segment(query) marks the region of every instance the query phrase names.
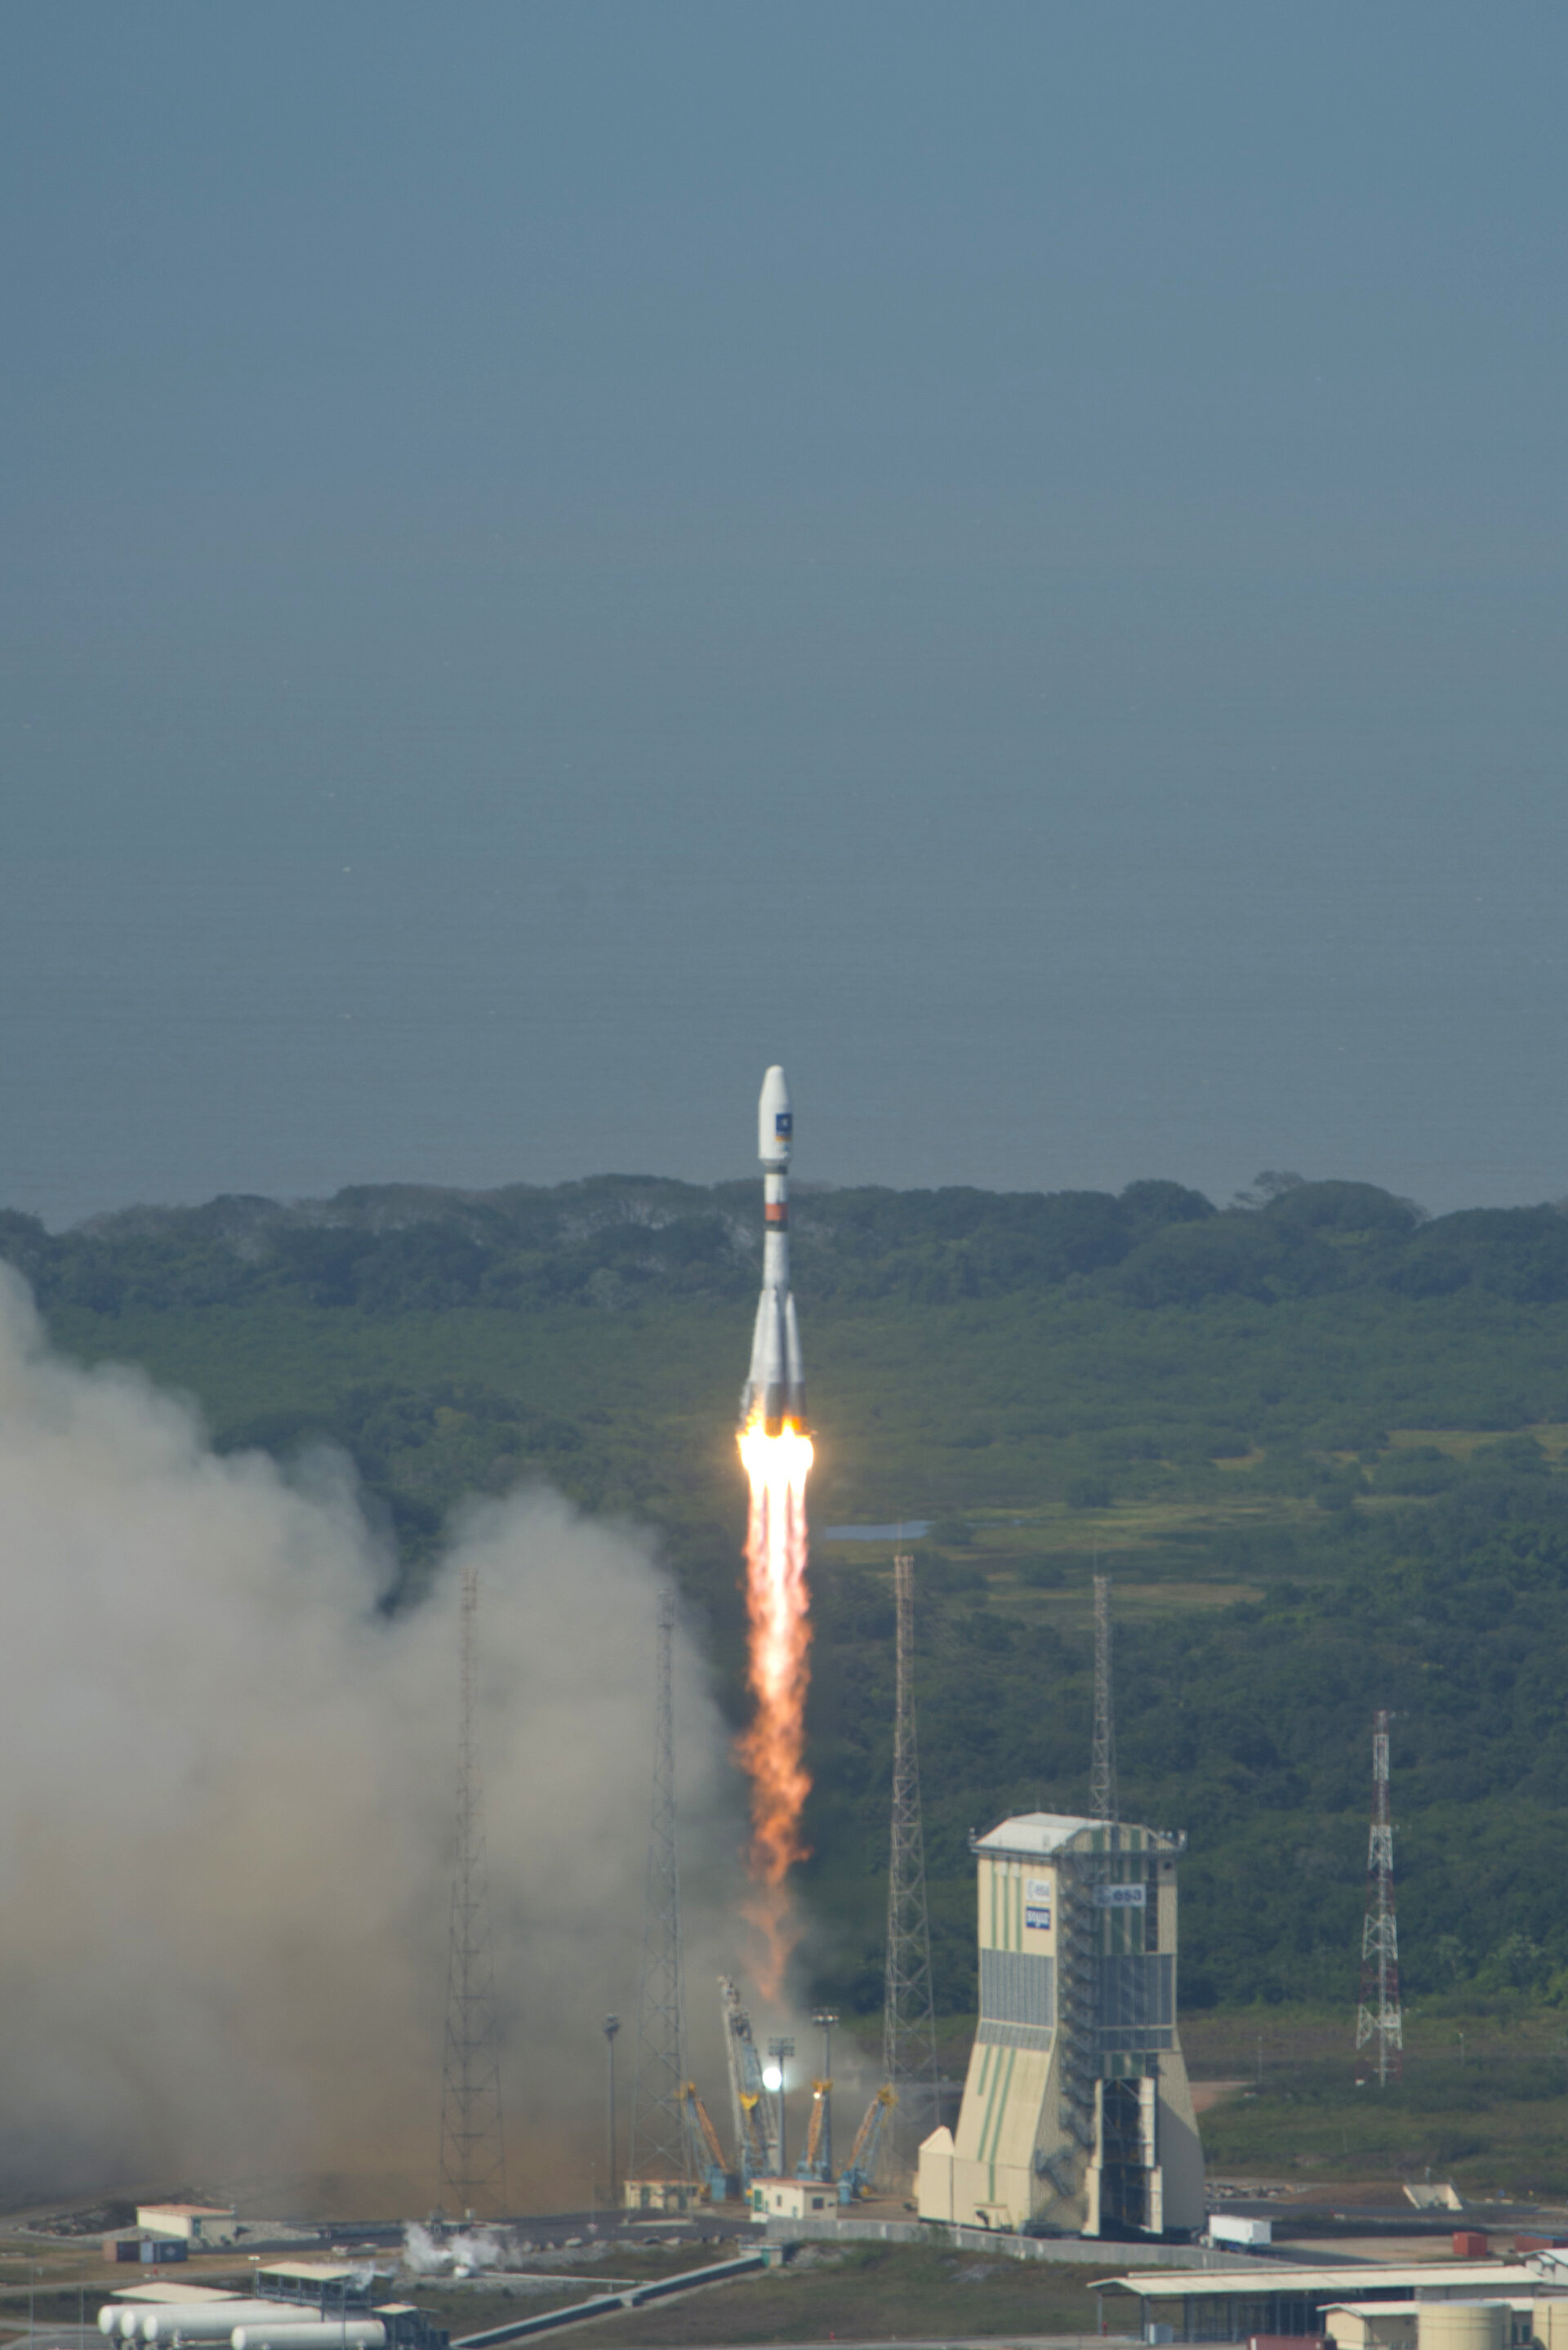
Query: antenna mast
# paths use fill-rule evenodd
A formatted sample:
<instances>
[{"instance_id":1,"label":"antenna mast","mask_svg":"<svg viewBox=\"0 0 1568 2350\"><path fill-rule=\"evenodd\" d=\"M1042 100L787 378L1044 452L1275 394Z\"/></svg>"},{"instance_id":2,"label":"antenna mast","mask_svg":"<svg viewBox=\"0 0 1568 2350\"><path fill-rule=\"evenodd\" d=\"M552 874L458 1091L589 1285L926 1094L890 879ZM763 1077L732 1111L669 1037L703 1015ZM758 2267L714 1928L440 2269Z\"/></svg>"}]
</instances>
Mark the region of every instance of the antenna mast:
<instances>
[{"instance_id":1,"label":"antenna mast","mask_svg":"<svg viewBox=\"0 0 1568 2350\"><path fill-rule=\"evenodd\" d=\"M676 1607L674 1591L667 1587L659 1596L656 1635L656 1703L651 1778L651 1807L639 2004L639 2042L633 2082L628 2178L686 2180L693 2176L689 2131L682 2106L687 2069L674 1773L673 1654Z\"/></svg>"},{"instance_id":2,"label":"antenna mast","mask_svg":"<svg viewBox=\"0 0 1568 2350\"><path fill-rule=\"evenodd\" d=\"M938 2118L938 2075L919 1782L913 1696L913 1555L900 1553L894 1560L896 1610L896 1704L884 2016L884 2076L896 2095L901 2126L898 2134L909 2159Z\"/></svg>"},{"instance_id":3,"label":"antenna mast","mask_svg":"<svg viewBox=\"0 0 1568 2350\"><path fill-rule=\"evenodd\" d=\"M1095 1637L1095 1706L1089 1806L1090 1818L1114 1824L1119 1816L1112 1685L1112 1637L1109 1575L1096 1573L1093 1579Z\"/></svg>"},{"instance_id":4,"label":"antenna mast","mask_svg":"<svg viewBox=\"0 0 1568 2350\"><path fill-rule=\"evenodd\" d=\"M491 1946L482 1783L474 1718L478 1569L470 1564L462 1570L460 1622L460 1728L458 1754L456 1854L451 1913L439 2169L439 2200L458 2217L498 2217L504 2211L506 2182L498 2029Z\"/></svg>"},{"instance_id":5,"label":"antenna mast","mask_svg":"<svg viewBox=\"0 0 1568 2350\"><path fill-rule=\"evenodd\" d=\"M1401 2078L1403 2048L1393 1866L1393 1826L1390 1814L1389 1711L1381 1709L1375 1714L1373 1745L1373 1809L1369 1838L1367 1883L1355 2043L1358 2052L1371 2041L1376 2045L1376 2077L1380 2087Z\"/></svg>"}]
</instances>

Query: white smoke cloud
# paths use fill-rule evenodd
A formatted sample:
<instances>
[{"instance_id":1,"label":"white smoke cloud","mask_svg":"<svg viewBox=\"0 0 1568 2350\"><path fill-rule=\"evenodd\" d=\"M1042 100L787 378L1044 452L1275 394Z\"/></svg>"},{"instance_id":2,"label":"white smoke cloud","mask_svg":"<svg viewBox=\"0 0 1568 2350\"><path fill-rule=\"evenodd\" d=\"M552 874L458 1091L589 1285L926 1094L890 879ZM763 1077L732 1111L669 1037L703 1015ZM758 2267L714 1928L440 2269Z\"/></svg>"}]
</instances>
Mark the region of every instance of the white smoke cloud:
<instances>
[{"instance_id":1,"label":"white smoke cloud","mask_svg":"<svg viewBox=\"0 0 1568 2350\"><path fill-rule=\"evenodd\" d=\"M421 2275L449 2273L468 2277L514 2261L519 2255L512 2238L490 2228L465 2228L442 2236L417 2222L408 2222L403 2229L403 2266L412 2273Z\"/></svg>"},{"instance_id":2,"label":"white smoke cloud","mask_svg":"<svg viewBox=\"0 0 1568 2350\"><path fill-rule=\"evenodd\" d=\"M338 2211L421 2209L433 2201L453 1798L459 1556L481 1567L482 1744L497 1984L508 2032L506 2078L513 2208L585 2196L603 2145L604 2012L632 2006L642 1916L657 1565L642 1535L584 1521L556 1495L538 1492L471 1512L429 1603L388 1617L389 1564L358 1510L348 1464L324 1454L290 1477L263 1456L215 1457L192 1410L126 1368L81 1369L48 1348L21 1282L0 1267L0 2187L14 2199L88 2187L270 2182L274 2197L336 2196ZM713 1972L742 1960L738 1859L744 1831L726 1741L692 1645L682 1638L678 1670L693 2036L711 2064L722 2058L704 2022Z\"/></svg>"}]
</instances>

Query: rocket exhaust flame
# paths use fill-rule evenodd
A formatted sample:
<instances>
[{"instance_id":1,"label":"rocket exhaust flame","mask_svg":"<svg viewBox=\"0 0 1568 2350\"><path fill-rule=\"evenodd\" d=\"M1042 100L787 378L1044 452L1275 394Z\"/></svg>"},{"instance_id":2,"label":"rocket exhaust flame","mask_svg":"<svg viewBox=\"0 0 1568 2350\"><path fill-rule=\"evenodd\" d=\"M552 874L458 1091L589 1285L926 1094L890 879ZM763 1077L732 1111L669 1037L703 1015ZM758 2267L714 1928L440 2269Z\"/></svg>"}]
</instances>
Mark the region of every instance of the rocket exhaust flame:
<instances>
[{"instance_id":1,"label":"rocket exhaust flame","mask_svg":"<svg viewBox=\"0 0 1568 2350\"><path fill-rule=\"evenodd\" d=\"M786 1880L789 1868L806 1855L798 1832L801 1812L811 1783L803 1761L810 1638L805 1484L814 1454L806 1422L803 1362L789 1273L788 1170L793 1140L793 1116L784 1069L774 1066L766 1073L759 1103L759 1149L764 1174L764 1269L749 1375L742 1395L740 1450L752 1486L746 1552L750 1685L757 1709L751 1727L739 1742L739 1753L753 1783L750 1868L757 1891L746 1913L764 1938L762 1989L775 1996L799 1929L794 1925Z\"/></svg>"},{"instance_id":2,"label":"rocket exhaust flame","mask_svg":"<svg viewBox=\"0 0 1568 2350\"><path fill-rule=\"evenodd\" d=\"M751 1482L751 1499L746 1556L750 1684L757 1706L753 1723L739 1742L739 1752L753 1782L750 1869L759 1891L746 1912L763 1938L764 1961L759 1971L764 1994L775 1996L796 1935L785 1881L789 1868L807 1854L799 1834L800 1815L811 1782L803 1762L810 1639L805 1484L814 1452L809 1437L789 1426L772 1438L759 1422L742 1433L739 1448Z\"/></svg>"}]
</instances>

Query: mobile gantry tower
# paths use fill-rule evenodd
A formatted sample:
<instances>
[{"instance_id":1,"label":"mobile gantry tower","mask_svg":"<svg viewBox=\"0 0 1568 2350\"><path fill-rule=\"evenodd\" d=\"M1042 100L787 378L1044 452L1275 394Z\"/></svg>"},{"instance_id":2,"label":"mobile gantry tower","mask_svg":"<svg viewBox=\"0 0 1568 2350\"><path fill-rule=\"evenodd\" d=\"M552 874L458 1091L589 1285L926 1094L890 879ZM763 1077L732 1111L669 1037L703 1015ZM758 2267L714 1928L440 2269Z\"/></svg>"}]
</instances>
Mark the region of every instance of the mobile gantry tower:
<instances>
[{"instance_id":1,"label":"mobile gantry tower","mask_svg":"<svg viewBox=\"0 0 1568 2350\"><path fill-rule=\"evenodd\" d=\"M1202 2157L1176 2022L1177 1865L1185 1836L1114 1822L1034 1812L1011 1818L971 1843L978 1870L980 2016L956 2133L939 2127L919 2148L919 2216L1013 2231L1029 2227L1122 2238L1189 2233L1205 2221Z\"/></svg>"}]
</instances>

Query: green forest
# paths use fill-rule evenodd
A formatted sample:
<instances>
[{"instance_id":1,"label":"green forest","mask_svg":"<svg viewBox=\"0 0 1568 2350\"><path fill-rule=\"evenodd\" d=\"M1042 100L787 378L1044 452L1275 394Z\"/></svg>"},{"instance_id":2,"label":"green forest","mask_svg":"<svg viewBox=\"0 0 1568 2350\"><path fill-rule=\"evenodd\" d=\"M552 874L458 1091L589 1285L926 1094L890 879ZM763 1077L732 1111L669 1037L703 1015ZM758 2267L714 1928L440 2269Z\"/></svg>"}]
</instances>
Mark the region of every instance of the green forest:
<instances>
[{"instance_id":1,"label":"green forest","mask_svg":"<svg viewBox=\"0 0 1568 2350\"><path fill-rule=\"evenodd\" d=\"M956 2017L974 2001L970 1832L1020 1806L1079 1807L1086 1794L1091 1676L1089 1582L1096 1565L1115 1578L1118 1747L1124 1815L1185 1830L1183 2003L1190 2010L1354 1997L1374 1708L1392 1707L1402 1955L1414 1994L1568 2002L1568 1739L1558 1686L1568 1624L1568 1218L1552 1205L1429 1217L1374 1186L1271 1175L1226 1209L1174 1182L1135 1182L1120 1194L805 1190L795 1201L795 1271L816 1440L808 1898L817 1994L865 2013L878 2005L891 1699L890 1544L828 1538L843 1523L919 1521L919 1698L939 2003ZM418 1606L454 1505L535 1479L653 1529L707 1638L722 1701L742 1719L742 1493L732 1435L761 1253L758 1187L608 1178L479 1194L377 1186L290 1208L254 1197L109 1216L57 1235L20 1213L0 1214L0 1250L28 1279L58 1344L82 1359L130 1359L197 1399L217 1446L293 1455L325 1440L348 1451L401 1564L393 1606Z\"/></svg>"}]
</instances>

